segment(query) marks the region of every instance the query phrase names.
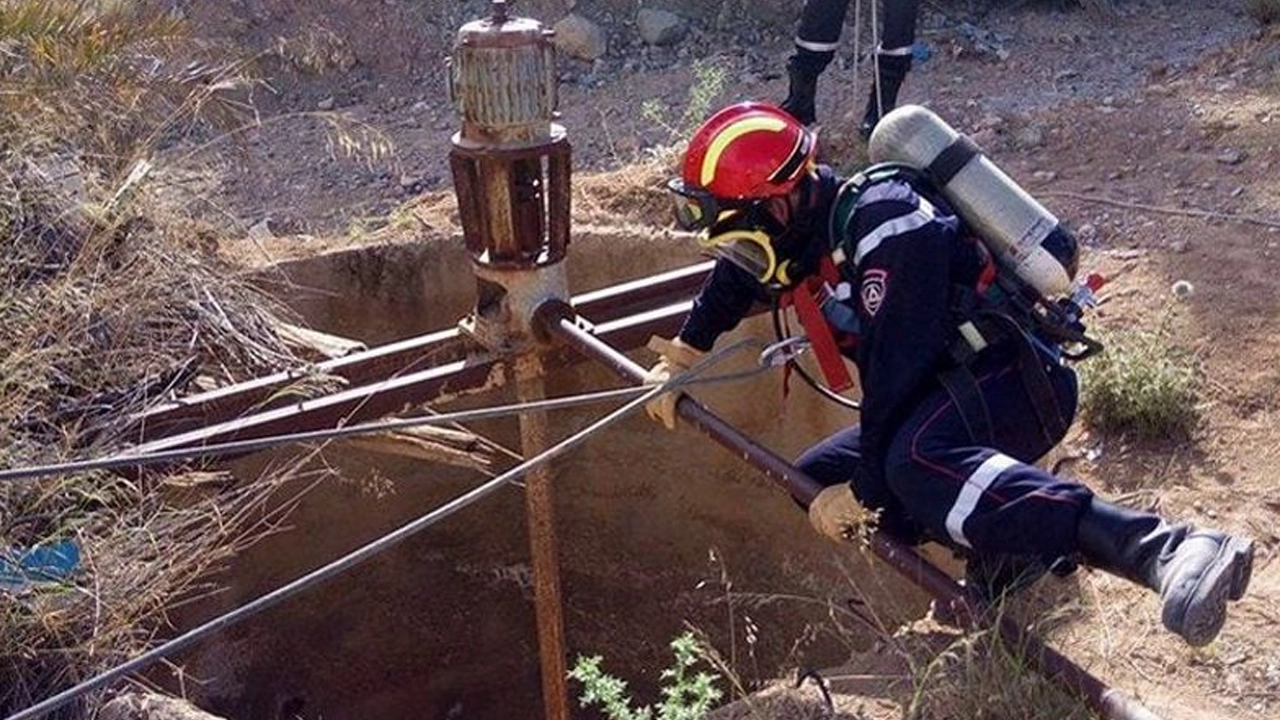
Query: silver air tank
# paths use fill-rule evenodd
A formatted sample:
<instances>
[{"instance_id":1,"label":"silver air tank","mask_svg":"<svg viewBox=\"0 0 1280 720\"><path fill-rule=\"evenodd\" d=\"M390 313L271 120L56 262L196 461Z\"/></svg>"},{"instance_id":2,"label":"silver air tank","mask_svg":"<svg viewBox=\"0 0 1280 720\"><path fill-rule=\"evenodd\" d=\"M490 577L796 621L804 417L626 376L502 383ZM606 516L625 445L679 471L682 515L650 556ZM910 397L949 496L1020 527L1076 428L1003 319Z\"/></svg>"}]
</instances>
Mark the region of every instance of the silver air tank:
<instances>
[{"instance_id":1,"label":"silver air tank","mask_svg":"<svg viewBox=\"0 0 1280 720\"><path fill-rule=\"evenodd\" d=\"M1045 297L1069 295L1078 265L1078 245L1075 238L1054 216L988 159L975 144L928 109L914 105L904 105L885 115L876 126L869 141L869 155L872 162L900 162L919 168L933 181L967 224L984 239L1000 263Z\"/></svg>"}]
</instances>

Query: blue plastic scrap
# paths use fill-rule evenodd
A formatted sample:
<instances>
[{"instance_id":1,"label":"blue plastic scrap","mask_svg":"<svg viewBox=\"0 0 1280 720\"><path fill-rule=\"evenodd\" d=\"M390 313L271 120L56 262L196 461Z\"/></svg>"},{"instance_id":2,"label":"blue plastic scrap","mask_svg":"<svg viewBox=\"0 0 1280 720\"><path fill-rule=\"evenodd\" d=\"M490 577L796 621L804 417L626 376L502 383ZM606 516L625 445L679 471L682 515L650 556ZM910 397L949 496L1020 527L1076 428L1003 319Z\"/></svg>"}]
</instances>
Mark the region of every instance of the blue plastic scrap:
<instances>
[{"instance_id":1,"label":"blue plastic scrap","mask_svg":"<svg viewBox=\"0 0 1280 720\"><path fill-rule=\"evenodd\" d=\"M55 543L33 546L24 550L6 549L0 550L0 591L19 593L30 589L37 583L59 583L68 579L80 564L80 554L78 546L73 540L64 540Z\"/></svg>"}]
</instances>

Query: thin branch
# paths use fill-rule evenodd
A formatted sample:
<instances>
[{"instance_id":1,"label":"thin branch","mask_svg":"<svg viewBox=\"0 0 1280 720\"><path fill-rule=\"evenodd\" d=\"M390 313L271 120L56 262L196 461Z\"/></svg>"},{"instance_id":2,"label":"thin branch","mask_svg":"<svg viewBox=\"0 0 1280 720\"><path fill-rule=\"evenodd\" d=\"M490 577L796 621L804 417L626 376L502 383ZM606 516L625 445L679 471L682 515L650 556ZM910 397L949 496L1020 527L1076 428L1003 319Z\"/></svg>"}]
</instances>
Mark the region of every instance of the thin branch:
<instances>
[{"instance_id":1,"label":"thin branch","mask_svg":"<svg viewBox=\"0 0 1280 720\"><path fill-rule=\"evenodd\" d=\"M1068 191L1036 191L1037 197L1072 199L1089 203L1103 204L1111 206L1166 214L1259 225L1265 227L1280 228L1280 219L1207 210L1195 208L1179 208L1119 200L1093 195Z\"/></svg>"}]
</instances>

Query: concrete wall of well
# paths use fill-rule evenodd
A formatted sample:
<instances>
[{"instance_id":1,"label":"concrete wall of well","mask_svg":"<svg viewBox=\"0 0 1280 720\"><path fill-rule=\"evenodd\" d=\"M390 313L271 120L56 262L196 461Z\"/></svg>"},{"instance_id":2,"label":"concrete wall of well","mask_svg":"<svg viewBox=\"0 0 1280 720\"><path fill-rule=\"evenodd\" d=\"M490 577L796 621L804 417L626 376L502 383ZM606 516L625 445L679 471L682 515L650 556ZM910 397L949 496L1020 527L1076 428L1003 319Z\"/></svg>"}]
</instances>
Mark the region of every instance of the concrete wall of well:
<instances>
[{"instance_id":1,"label":"concrete wall of well","mask_svg":"<svg viewBox=\"0 0 1280 720\"><path fill-rule=\"evenodd\" d=\"M607 668L629 680L639 700L654 701L660 670L671 662L667 643L690 622L708 633L726 657L736 647L735 665L747 680L786 671L798 664L821 666L841 662L847 648L819 629L827 613L816 600L865 594L889 617L920 613L924 596L886 569L818 538L791 499L754 470L690 429L668 432L640 415L613 427L554 464L568 654L603 654ZM369 562L203 644L186 657L187 692L205 708L236 720L319 718L334 720L538 717L541 711L523 496L514 486L489 497ZM285 532L256 545L227 569L224 592L185 617L191 623L259 596L419 516L483 481L479 473L338 448L324 452L324 465L337 472L303 496ZM420 244L396 245L325 256L276 268L298 288L290 301L312 327L377 343L453 325L474 302L473 278L459 238ZM752 436L787 457L853 417L799 385L783 404L779 377L772 373L754 380L699 389L695 394ZM570 287L577 293L696 261L684 243L588 232L576 235L569 259ZM617 386L614 376L583 363L551 375L547 391L554 395ZM552 414L552 437L564 437L606 411L597 407ZM755 602L730 612L721 578L727 577L736 592L809 599ZM518 450L517 425L511 420L475 424L473 428ZM261 455L238 462L236 472L249 477L280 458ZM456 407L512 402L511 392L499 391L457 403ZM768 323L758 318L739 331L768 337ZM747 616L757 628L754 646L746 641ZM643 349L632 356L645 365L654 359Z\"/></svg>"}]
</instances>

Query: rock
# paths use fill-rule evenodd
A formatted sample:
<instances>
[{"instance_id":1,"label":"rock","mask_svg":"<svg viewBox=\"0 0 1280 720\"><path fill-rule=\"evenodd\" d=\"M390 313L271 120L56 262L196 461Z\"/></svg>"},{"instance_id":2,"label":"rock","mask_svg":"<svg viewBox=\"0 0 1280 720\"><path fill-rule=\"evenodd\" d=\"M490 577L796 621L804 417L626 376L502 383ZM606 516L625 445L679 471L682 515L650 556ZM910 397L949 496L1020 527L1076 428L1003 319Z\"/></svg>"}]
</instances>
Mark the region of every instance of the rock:
<instances>
[{"instance_id":1,"label":"rock","mask_svg":"<svg viewBox=\"0 0 1280 720\"><path fill-rule=\"evenodd\" d=\"M98 720L224 720L220 717L205 712L184 700L151 693L131 692L115 698L105 704L97 715Z\"/></svg>"},{"instance_id":2,"label":"rock","mask_svg":"<svg viewBox=\"0 0 1280 720\"><path fill-rule=\"evenodd\" d=\"M671 45L682 39L688 30L688 24L685 19L671 12L657 9L642 8L637 12L636 20L639 36L649 45Z\"/></svg>"},{"instance_id":3,"label":"rock","mask_svg":"<svg viewBox=\"0 0 1280 720\"><path fill-rule=\"evenodd\" d=\"M1217 162L1227 165L1236 165L1242 162L1245 158L1245 154L1242 150L1235 148L1228 148L1220 152L1215 158Z\"/></svg>"},{"instance_id":4,"label":"rock","mask_svg":"<svg viewBox=\"0 0 1280 720\"><path fill-rule=\"evenodd\" d=\"M330 96L323 99L317 103L317 109L324 111L328 111L333 110L336 104L336 101L334 97Z\"/></svg>"},{"instance_id":5,"label":"rock","mask_svg":"<svg viewBox=\"0 0 1280 720\"><path fill-rule=\"evenodd\" d=\"M572 57L592 61L604 55L607 51L607 38L601 26L575 13L571 13L553 25L554 34L554 42L558 50Z\"/></svg>"},{"instance_id":6,"label":"rock","mask_svg":"<svg viewBox=\"0 0 1280 720\"><path fill-rule=\"evenodd\" d=\"M247 238L255 242L260 242L274 238L275 234L271 227L270 218L265 218L260 221L249 228L246 234Z\"/></svg>"},{"instance_id":7,"label":"rock","mask_svg":"<svg viewBox=\"0 0 1280 720\"><path fill-rule=\"evenodd\" d=\"M1003 131L1007 121L1001 116L993 114L986 114L974 126L974 131L990 130L998 132Z\"/></svg>"},{"instance_id":8,"label":"rock","mask_svg":"<svg viewBox=\"0 0 1280 720\"><path fill-rule=\"evenodd\" d=\"M1029 150L1041 147L1044 143L1044 134L1042 130L1039 126L1032 125L1024 127L1015 133L1015 141L1020 148Z\"/></svg>"},{"instance_id":9,"label":"rock","mask_svg":"<svg viewBox=\"0 0 1280 720\"><path fill-rule=\"evenodd\" d=\"M1000 136L998 132L991 128L984 128L974 132L970 135L970 139L979 147L988 150L998 147L1000 140Z\"/></svg>"}]
</instances>

